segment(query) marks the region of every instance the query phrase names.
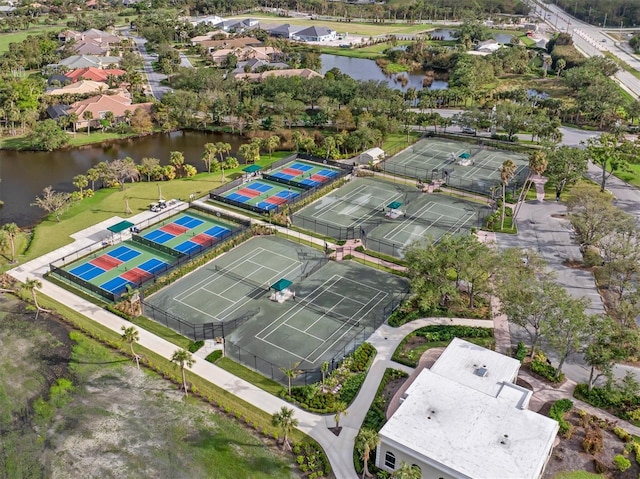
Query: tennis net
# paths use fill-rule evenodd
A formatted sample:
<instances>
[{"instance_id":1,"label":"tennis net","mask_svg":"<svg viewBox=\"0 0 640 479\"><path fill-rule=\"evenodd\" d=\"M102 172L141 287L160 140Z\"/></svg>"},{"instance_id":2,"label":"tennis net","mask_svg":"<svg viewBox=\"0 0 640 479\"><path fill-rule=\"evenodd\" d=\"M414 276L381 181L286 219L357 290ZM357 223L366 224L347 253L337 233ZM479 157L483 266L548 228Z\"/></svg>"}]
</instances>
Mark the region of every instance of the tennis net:
<instances>
[{"instance_id":1,"label":"tennis net","mask_svg":"<svg viewBox=\"0 0 640 479\"><path fill-rule=\"evenodd\" d=\"M345 316L341 314L334 312L329 309L324 308L318 305L311 301L304 299L299 299L297 302L304 306L304 307L323 315L328 316L341 322L347 324L351 326L360 326L360 320Z\"/></svg>"},{"instance_id":2,"label":"tennis net","mask_svg":"<svg viewBox=\"0 0 640 479\"><path fill-rule=\"evenodd\" d=\"M237 274L227 269L221 267L217 265L214 265L214 269L219 273L224 276L226 276L237 281L248 285L253 287L257 289L268 291L270 285L268 284L260 283Z\"/></svg>"}]
</instances>

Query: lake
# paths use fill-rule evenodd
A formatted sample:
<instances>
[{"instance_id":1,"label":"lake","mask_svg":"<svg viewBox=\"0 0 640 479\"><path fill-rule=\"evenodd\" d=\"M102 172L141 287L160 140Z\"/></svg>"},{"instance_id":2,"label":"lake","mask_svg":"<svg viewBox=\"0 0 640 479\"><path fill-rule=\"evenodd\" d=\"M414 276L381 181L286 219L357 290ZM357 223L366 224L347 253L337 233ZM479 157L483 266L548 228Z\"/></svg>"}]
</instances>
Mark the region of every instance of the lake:
<instances>
[{"instance_id":1,"label":"lake","mask_svg":"<svg viewBox=\"0 0 640 479\"><path fill-rule=\"evenodd\" d=\"M384 82L391 88L398 89L405 91L410 87L420 90L424 89L423 84L423 80L425 76L425 72L403 73L391 75L385 75L374 60L347 57L328 54L322 54L320 57L322 64L321 73L324 74L328 71L334 68L338 68L341 72L350 76L356 80L366 81L371 80ZM448 88L448 82L435 80L428 89L433 90L440 90ZM398 76L405 76L409 80L404 87L398 79Z\"/></svg>"},{"instance_id":2,"label":"lake","mask_svg":"<svg viewBox=\"0 0 640 479\"><path fill-rule=\"evenodd\" d=\"M72 184L72 178L77 175L86 173L88 169L102 161L122 158L130 156L138 163L144 157L154 157L160 159L161 164L168 164L170 151L180 151L184 154L186 163L192 164L200 171L204 171L204 165L201 159L205 143L225 142L232 145L232 155L236 156L237 149L242 142L240 136L223 133L211 133L195 131L181 131L164 134L158 134L106 144L50 152L0 151L0 198L5 204L0 210L0 224L14 222L23 227L34 225L42 219L43 211L30 205L46 186L51 185L55 190L71 192L76 189Z\"/></svg>"}]
</instances>

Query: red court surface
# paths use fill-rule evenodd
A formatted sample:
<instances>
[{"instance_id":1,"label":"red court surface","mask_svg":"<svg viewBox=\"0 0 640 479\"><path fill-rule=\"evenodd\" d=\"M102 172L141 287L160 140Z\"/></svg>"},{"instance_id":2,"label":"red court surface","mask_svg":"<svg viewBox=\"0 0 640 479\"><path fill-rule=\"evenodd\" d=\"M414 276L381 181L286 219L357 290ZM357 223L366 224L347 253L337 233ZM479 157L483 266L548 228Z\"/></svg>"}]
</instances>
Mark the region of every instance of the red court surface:
<instances>
[{"instance_id":1,"label":"red court surface","mask_svg":"<svg viewBox=\"0 0 640 479\"><path fill-rule=\"evenodd\" d=\"M175 236L178 236L184 233L190 229L174 223L170 223L160 228L158 228L162 231L171 234Z\"/></svg>"},{"instance_id":2,"label":"red court surface","mask_svg":"<svg viewBox=\"0 0 640 479\"><path fill-rule=\"evenodd\" d=\"M310 179L321 183L326 182L329 178L319 174L313 174Z\"/></svg>"},{"instance_id":3,"label":"red court surface","mask_svg":"<svg viewBox=\"0 0 640 479\"><path fill-rule=\"evenodd\" d=\"M271 196L265 200L267 203L279 205L283 204L287 202L287 199L275 196Z\"/></svg>"},{"instance_id":4,"label":"red court surface","mask_svg":"<svg viewBox=\"0 0 640 479\"><path fill-rule=\"evenodd\" d=\"M253 198L258 196L262 193L259 191L248 188L244 188L237 191L236 192L236 193L246 197Z\"/></svg>"},{"instance_id":5,"label":"red court surface","mask_svg":"<svg viewBox=\"0 0 640 479\"><path fill-rule=\"evenodd\" d=\"M289 175L295 176L299 176L303 174L303 171L291 168L285 168L280 171L283 173Z\"/></svg>"},{"instance_id":6,"label":"red court surface","mask_svg":"<svg viewBox=\"0 0 640 479\"><path fill-rule=\"evenodd\" d=\"M137 283L144 281L152 276L152 274L141 269L137 268L134 268L120 275L120 276L125 279L132 282Z\"/></svg>"},{"instance_id":7,"label":"red court surface","mask_svg":"<svg viewBox=\"0 0 640 479\"><path fill-rule=\"evenodd\" d=\"M110 270L116 267L122 263L122 261L111 257L107 255L103 255L91 260L90 263L106 271Z\"/></svg>"},{"instance_id":8,"label":"red court surface","mask_svg":"<svg viewBox=\"0 0 640 479\"><path fill-rule=\"evenodd\" d=\"M209 245L213 243L216 239L204 233L195 236L189 239L193 242L200 245Z\"/></svg>"}]
</instances>

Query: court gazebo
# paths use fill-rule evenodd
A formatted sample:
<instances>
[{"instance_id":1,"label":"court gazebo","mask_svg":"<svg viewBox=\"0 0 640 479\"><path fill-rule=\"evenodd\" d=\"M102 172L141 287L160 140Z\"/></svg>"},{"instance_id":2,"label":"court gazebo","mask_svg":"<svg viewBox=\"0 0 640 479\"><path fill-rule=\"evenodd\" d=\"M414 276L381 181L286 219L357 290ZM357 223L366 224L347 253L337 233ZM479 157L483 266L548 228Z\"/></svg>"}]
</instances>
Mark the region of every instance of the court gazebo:
<instances>
[{"instance_id":1,"label":"court gazebo","mask_svg":"<svg viewBox=\"0 0 640 479\"><path fill-rule=\"evenodd\" d=\"M465 152L461 154L460 153L459 158L463 159L467 159L471 157L470 153Z\"/></svg>"},{"instance_id":2,"label":"court gazebo","mask_svg":"<svg viewBox=\"0 0 640 479\"><path fill-rule=\"evenodd\" d=\"M124 231L128 230L134 226L134 223L124 220L111 226L106 229L111 232L112 235L122 233L122 231Z\"/></svg>"},{"instance_id":3,"label":"court gazebo","mask_svg":"<svg viewBox=\"0 0 640 479\"><path fill-rule=\"evenodd\" d=\"M387 209L388 208L393 210L398 209L402 206L402 202L396 201L393 202L387 205Z\"/></svg>"},{"instance_id":4,"label":"court gazebo","mask_svg":"<svg viewBox=\"0 0 640 479\"><path fill-rule=\"evenodd\" d=\"M262 167L258 165L254 164L244 167L243 170L243 171L249 173L255 173L260 170L262 169Z\"/></svg>"},{"instance_id":5,"label":"court gazebo","mask_svg":"<svg viewBox=\"0 0 640 479\"><path fill-rule=\"evenodd\" d=\"M270 290L271 288L277 292L281 292L285 290L290 286L292 285L292 281L285 279L280 279L274 283L270 286Z\"/></svg>"}]
</instances>

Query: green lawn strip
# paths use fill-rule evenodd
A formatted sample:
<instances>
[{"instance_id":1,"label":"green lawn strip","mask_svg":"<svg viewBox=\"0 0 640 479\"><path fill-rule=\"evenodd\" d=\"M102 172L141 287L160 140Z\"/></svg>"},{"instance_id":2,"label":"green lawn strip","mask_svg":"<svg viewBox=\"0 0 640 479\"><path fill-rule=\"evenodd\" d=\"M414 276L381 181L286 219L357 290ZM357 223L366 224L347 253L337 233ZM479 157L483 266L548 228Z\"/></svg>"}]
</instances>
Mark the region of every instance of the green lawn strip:
<instances>
[{"instance_id":1,"label":"green lawn strip","mask_svg":"<svg viewBox=\"0 0 640 479\"><path fill-rule=\"evenodd\" d=\"M608 59L612 60L622 69L630 73L637 78L640 79L640 72L632 67L627 63L619 58L609 51L605 51L605 55Z\"/></svg>"},{"instance_id":2,"label":"green lawn strip","mask_svg":"<svg viewBox=\"0 0 640 479\"><path fill-rule=\"evenodd\" d=\"M640 164L630 163L629 166L629 171L621 172L616 172L615 175L620 179L636 187L640 187Z\"/></svg>"},{"instance_id":3,"label":"green lawn strip","mask_svg":"<svg viewBox=\"0 0 640 479\"><path fill-rule=\"evenodd\" d=\"M226 357L222 357L214 363L222 369L234 375L275 396L279 397L284 388L278 383Z\"/></svg>"},{"instance_id":4,"label":"green lawn strip","mask_svg":"<svg viewBox=\"0 0 640 479\"><path fill-rule=\"evenodd\" d=\"M64 29L64 25L41 25L37 26L30 26L28 30L8 33L0 33L0 53L8 52L10 43L17 43L21 42L30 36L37 35L45 32L56 31L60 31Z\"/></svg>"},{"instance_id":5,"label":"green lawn strip","mask_svg":"<svg viewBox=\"0 0 640 479\"><path fill-rule=\"evenodd\" d=\"M392 274L401 276L405 276L405 273L380 264L377 262L347 254L343 259L347 260L351 260L358 263Z\"/></svg>"},{"instance_id":6,"label":"green lawn strip","mask_svg":"<svg viewBox=\"0 0 640 479\"><path fill-rule=\"evenodd\" d=\"M192 373L187 371L188 380L192 385L193 393L253 427L258 431L272 437L278 437L278 431L271 426L271 416L263 411L221 388ZM53 310L58 313L73 326L77 328L89 336L109 346L127 356L129 346L120 340L120 334L94 321L65 305L40 293L38 297L41 306ZM177 384L181 381L179 367L162 356L138 344L134 346L137 353L143 357L145 366ZM294 442L305 440L315 442L310 437L298 430L294 430L291 437Z\"/></svg>"},{"instance_id":7,"label":"green lawn strip","mask_svg":"<svg viewBox=\"0 0 640 479\"><path fill-rule=\"evenodd\" d=\"M144 316L139 316L130 321L135 325L150 332L163 339L184 349L188 349L189 345L191 344L191 340L180 334L172 329L165 326Z\"/></svg>"},{"instance_id":8,"label":"green lawn strip","mask_svg":"<svg viewBox=\"0 0 640 479\"><path fill-rule=\"evenodd\" d=\"M84 146L92 144L100 144L106 141L119 140L130 138L139 137L138 133L130 133L122 134L113 132L91 131L89 134L82 132L75 133L69 132L69 140L68 147ZM31 148L31 143L29 140L29 135L22 135L20 136L7 137L0 140L0 149L23 150Z\"/></svg>"},{"instance_id":9,"label":"green lawn strip","mask_svg":"<svg viewBox=\"0 0 640 479\"><path fill-rule=\"evenodd\" d=\"M567 471L565 472L561 472L555 475L552 479L603 479L605 476L584 471Z\"/></svg>"}]
</instances>

